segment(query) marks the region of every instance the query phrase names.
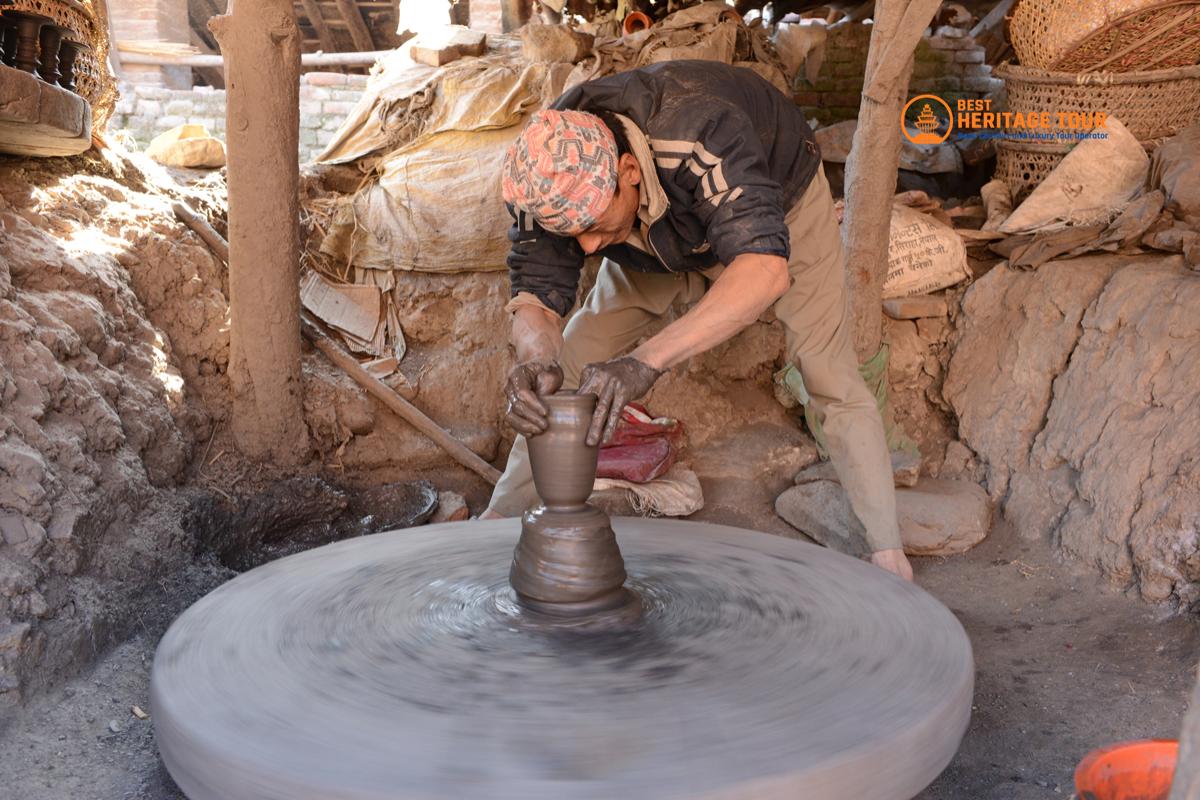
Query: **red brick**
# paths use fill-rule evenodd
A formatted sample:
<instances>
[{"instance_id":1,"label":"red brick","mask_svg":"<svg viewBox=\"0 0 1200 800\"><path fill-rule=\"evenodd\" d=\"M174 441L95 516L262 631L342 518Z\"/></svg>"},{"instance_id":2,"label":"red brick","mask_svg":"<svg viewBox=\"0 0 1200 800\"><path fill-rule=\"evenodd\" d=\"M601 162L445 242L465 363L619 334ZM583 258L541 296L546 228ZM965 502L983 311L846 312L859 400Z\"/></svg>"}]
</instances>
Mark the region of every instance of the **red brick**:
<instances>
[{"instance_id":1,"label":"red brick","mask_svg":"<svg viewBox=\"0 0 1200 800\"><path fill-rule=\"evenodd\" d=\"M861 94L846 93L838 92L827 93L824 99L824 105L831 107L849 107L858 108L861 101Z\"/></svg>"}]
</instances>

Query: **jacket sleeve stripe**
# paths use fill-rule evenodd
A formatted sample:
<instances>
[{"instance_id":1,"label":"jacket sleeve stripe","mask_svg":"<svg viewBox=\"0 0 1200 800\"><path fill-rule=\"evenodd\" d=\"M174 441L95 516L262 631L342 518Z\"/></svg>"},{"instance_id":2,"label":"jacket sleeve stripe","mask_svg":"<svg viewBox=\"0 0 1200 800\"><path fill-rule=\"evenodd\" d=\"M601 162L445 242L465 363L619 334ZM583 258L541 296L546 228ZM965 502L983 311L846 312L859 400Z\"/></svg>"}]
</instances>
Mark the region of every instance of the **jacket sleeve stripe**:
<instances>
[{"instance_id":1,"label":"jacket sleeve stripe","mask_svg":"<svg viewBox=\"0 0 1200 800\"><path fill-rule=\"evenodd\" d=\"M655 163L665 169L677 169L685 163L692 174L699 178L703 197L715 206L719 206L725 199L734 199L742 193L739 187L732 193L723 172L723 159L713 154L699 142L692 142L681 140L649 139L655 151Z\"/></svg>"},{"instance_id":2,"label":"jacket sleeve stripe","mask_svg":"<svg viewBox=\"0 0 1200 800\"><path fill-rule=\"evenodd\" d=\"M650 138L649 142L656 153L683 157L688 155L693 152L694 143L682 140L676 140L658 139Z\"/></svg>"},{"instance_id":3,"label":"jacket sleeve stripe","mask_svg":"<svg viewBox=\"0 0 1200 800\"><path fill-rule=\"evenodd\" d=\"M722 159L715 156L706 149L699 141L693 144L693 151L697 159L705 166L711 168L720 166Z\"/></svg>"}]
</instances>

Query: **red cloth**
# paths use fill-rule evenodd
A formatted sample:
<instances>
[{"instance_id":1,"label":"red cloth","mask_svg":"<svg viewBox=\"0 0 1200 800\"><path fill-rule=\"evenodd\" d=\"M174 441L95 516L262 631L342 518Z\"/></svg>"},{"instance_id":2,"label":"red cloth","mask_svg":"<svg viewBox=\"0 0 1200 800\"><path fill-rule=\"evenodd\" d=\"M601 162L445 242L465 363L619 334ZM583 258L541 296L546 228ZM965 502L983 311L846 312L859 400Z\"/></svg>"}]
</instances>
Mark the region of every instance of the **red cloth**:
<instances>
[{"instance_id":1,"label":"red cloth","mask_svg":"<svg viewBox=\"0 0 1200 800\"><path fill-rule=\"evenodd\" d=\"M638 483L651 481L668 471L675 462L684 440L684 427L679 421L669 418L653 418L639 404L630 404L625 407L611 439L601 447L596 477L618 479Z\"/></svg>"}]
</instances>

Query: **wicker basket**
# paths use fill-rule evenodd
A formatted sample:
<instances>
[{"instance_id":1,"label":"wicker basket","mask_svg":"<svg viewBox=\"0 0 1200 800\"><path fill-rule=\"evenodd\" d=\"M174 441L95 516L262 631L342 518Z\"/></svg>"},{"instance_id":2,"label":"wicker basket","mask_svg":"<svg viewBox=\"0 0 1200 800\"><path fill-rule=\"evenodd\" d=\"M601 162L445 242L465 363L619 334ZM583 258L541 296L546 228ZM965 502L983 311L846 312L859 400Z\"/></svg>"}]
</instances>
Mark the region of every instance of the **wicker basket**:
<instances>
[{"instance_id":1,"label":"wicker basket","mask_svg":"<svg viewBox=\"0 0 1200 800\"><path fill-rule=\"evenodd\" d=\"M1063 73L1002 64L994 72L1005 81L1009 111L1026 114L1048 112L1055 121L1059 112L1085 114L1100 111L1117 118L1150 151L1163 140L1200 121L1200 66L1131 73ZM1071 135L1079 131L1055 125L1038 131L1064 136L1062 142L1037 142L1015 139L997 140L997 177L1004 179L1015 197L1022 196L1046 177L1074 145Z\"/></svg>"},{"instance_id":2,"label":"wicker basket","mask_svg":"<svg viewBox=\"0 0 1200 800\"><path fill-rule=\"evenodd\" d=\"M1104 112L1117 118L1141 141L1150 142L1172 136L1200 119L1200 66L1130 73L1070 73L1033 69L1010 64L1001 64L994 73L1005 81L1009 111L1022 113L1047 112L1051 114ZM1052 126L1047 131L1068 133L1070 129Z\"/></svg>"},{"instance_id":3,"label":"wicker basket","mask_svg":"<svg viewBox=\"0 0 1200 800\"><path fill-rule=\"evenodd\" d=\"M1021 64L1030 67L1076 72L1095 71L1126 72L1194 65L1200 62L1200 0L1020 0L1011 19L1009 31L1013 47Z\"/></svg>"},{"instance_id":4,"label":"wicker basket","mask_svg":"<svg viewBox=\"0 0 1200 800\"><path fill-rule=\"evenodd\" d=\"M1001 140L996 143L996 165L993 177L1005 181L1015 203L1019 203L1039 184L1048 176L1070 150L1070 145Z\"/></svg>"}]
</instances>

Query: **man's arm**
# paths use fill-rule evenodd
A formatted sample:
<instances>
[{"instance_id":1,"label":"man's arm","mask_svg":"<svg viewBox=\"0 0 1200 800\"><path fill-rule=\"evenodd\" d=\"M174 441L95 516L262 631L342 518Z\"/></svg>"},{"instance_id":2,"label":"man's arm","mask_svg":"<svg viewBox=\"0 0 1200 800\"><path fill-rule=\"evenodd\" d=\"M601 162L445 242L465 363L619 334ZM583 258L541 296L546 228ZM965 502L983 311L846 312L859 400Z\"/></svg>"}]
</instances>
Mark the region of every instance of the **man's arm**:
<instances>
[{"instance_id":1,"label":"man's arm","mask_svg":"<svg viewBox=\"0 0 1200 800\"><path fill-rule=\"evenodd\" d=\"M532 435L545 430L547 410L536 395L556 392L562 383L562 373L557 361L562 348L562 318L574 303L583 254L573 239L547 234L529 215L509 206L515 222L508 235L512 246L507 260L513 297L507 309L512 315L510 340L515 352L515 363L506 381L507 421L519 434Z\"/></svg>"},{"instance_id":2,"label":"man's arm","mask_svg":"<svg viewBox=\"0 0 1200 800\"><path fill-rule=\"evenodd\" d=\"M632 356L656 370L665 370L688 358L704 352L729 339L748 326L781 297L790 285L786 260L779 256L751 253L745 253L734 258L696 305L678 319L633 351Z\"/></svg>"},{"instance_id":3,"label":"man's arm","mask_svg":"<svg viewBox=\"0 0 1200 800\"><path fill-rule=\"evenodd\" d=\"M511 303L513 309L510 336L510 342L514 348L516 363L522 363L532 361L557 361L563 347L562 326L562 319L554 312L537 302Z\"/></svg>"},{"instance_id":4,"label":"man's arm","mask_svg":"<svg viewBox=\"0 0 1200 800\"><path fill-rule=\"evenodd\" d=\"M534 301L526 303L516 303L513 309L510 341L514 348L516 363L506 381L505 392L508 406L506 418L511 426L520 433L530 436L541 432L546 428L548 410L537 396L551 394L560 388L564 376L557 361L562 348L561 318L554 312Z\"/></svg>"},{"instance_id":5,"label":"man's arm","mask_svg":"<svg viewBox=\"0 0 1200 800\"><path fill-rule=\"evenodd\" d=\"M782 256L754 253L745 253L734 258L698 303L681 317L625 357L586 366L581 375L580 393L595 393L598 399L586 440L590 446L612 437L624 405L646 394L664 370L689 357L703 352L729 339L753 322L786 291L790 283L786 261Z\"/></svg>"}]
</instances>

